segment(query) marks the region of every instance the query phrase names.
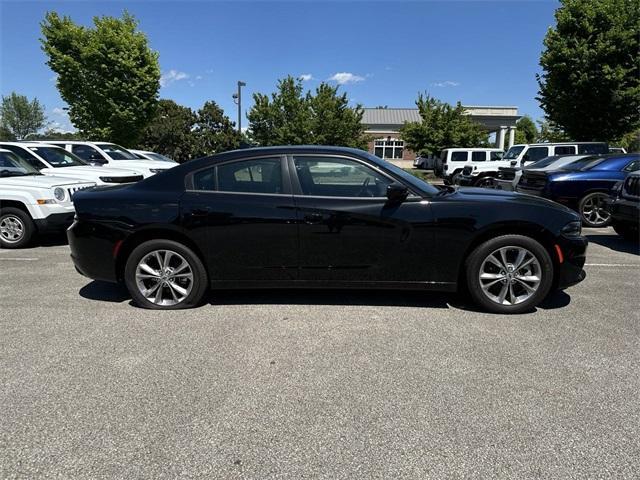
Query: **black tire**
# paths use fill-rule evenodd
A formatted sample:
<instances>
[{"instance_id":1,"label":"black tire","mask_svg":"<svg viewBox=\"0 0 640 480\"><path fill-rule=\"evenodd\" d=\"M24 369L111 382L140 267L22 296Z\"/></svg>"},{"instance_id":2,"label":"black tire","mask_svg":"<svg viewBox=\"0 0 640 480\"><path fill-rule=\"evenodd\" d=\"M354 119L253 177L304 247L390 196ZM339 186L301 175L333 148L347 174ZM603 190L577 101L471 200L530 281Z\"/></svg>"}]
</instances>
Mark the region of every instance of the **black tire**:
<instances>
[{"instance_id":1,"label":"black tire","mask_svg":"<svg viewBox=\"0 0 640 480\"><path fill-rule=\"evenodd\" d=\"M605 201L608 198L608 194L603 192L595 192L587 195L580 200L578 209L583 225L592 228L603 228L609 226L612 220L610 214L606 208ZM587 211L595 212L590 215L586 214ZM600 220L601 217L607 220Z\"/></svg>"},{"instance_id":2,"label":"black tire","mask_svg":"<svg viewBox=\"0 0 640 480\"><path fill-rule=\"evenodd\" d=\"M481 177L475 180L473 187L486 188L495 188L494 181L495 180L491 177L485 176L486 177Z\"/></svg>"},{"instance_id":3,"label":"black tire","mask_svg":"<svg viewBox=\"0 0 640 480\"><path fill-rule=\"evenodd\" d=\"M505 235L488 240L477 247L468 257L466 263L466 280L469 293L474 301L485 310L495 313L514 314L530 311L546 298L553 284L554 276L554 267L550 255L540 243L529 237L518 235ZM540 278L535 290L529 297L518 302L516 293L516 301L510 304L499 303L489 297L482 287L480 277L480 271L488 257L503 247L515 247L512 251L507 249L507 256L517 253L516 248L524 249L538 261L536 267L540 270L538 274ZM516 271L511 270L509 278L513 284L513 291L527 294L520 280L516 278L521 270L516 269ZM508 292L512 293L508 283L501 281L495 284L501 290L506 283ZM534 264L526 268L534 268Z\"/></svg>"},{"instance_id":4,"label":"black tire","mask_svg":"<svg viewBox=\"0 0 640 480\"><path fill-rule=\"evenodd\" d=\"M0 247L12 249L23 248L29 245L36 231L35 225L30 215L21 209L10 207L0 209ZM20 229L19 237L13 238L16 233Z\"/></svg>"},{"instance_id":5,"label":"black tire","mask_svg":"<svg viewBox=\"0 0 640 480\"><path fill-rule=\"evenodd\" d=\"M637 226L620 223L614 221L612 225L616 233L625 239L631 241L638 243L640 242L640 232Z\"/></svg>"},{"instance_id":6,"label":"black tire","mask_svg":"<svg viewBox=\"0 0 640 480\"><path fill-rule=\"evenodd\" d=\"M191 308L199 305L208 289L208 278L206 270L201 260L191 249L176 241L159 239L145 242L136 247L129 256L126 263L124 275L125 283L136 305L149 309L167 310ZM136 271L140 262L150 254L157 251L168 251L174 254L178 260L184 259L191 270L193 283L187 295L180 302L171 305L157 304L147 299L139 289L136 277ZM164 285L159 289L171 293L174 289Z\"/></svg>"}]
</instances>

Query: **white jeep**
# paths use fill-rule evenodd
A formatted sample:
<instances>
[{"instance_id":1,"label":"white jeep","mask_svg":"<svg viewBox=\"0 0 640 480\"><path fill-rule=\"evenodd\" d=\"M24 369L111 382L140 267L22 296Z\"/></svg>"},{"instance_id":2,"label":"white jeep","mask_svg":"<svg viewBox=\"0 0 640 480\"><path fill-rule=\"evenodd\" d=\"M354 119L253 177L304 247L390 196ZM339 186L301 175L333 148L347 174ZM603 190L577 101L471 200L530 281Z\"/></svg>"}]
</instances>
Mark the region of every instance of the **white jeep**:
<instances>
[{"instance_id":1,"label":"white jeep","mask_svg":"<svg viewBox=\"0 0 640 480\"><path fill-rule=\"evenodd\" d=\"M36 234L58 231L63 231L72 223L75 212L72 200L73 194L79 190L94 187L95 183L57 176L46 176L8 150L0 150L0 248L20 248L28 245Z\"/></svg>"}]
</instances>

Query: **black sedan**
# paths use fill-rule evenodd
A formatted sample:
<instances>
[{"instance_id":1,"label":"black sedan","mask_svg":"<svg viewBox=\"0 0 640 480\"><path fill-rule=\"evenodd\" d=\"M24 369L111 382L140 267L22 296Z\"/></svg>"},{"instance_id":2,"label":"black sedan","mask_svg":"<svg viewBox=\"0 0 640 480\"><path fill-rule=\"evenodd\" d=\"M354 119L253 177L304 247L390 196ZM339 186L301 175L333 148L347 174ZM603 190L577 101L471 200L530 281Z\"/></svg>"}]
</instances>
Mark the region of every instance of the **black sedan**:
<instances>
[{"instance_id":1,"label":"black sedan","mask_svg":"<svg viewBox=\"0 0 640 480\"><path fill-rule=\"evenodd\" d=\"M91 278L125 283L136 303L145 308L170 309L198 306L208 288L283 288L300 287L417 289L454 292L466 288L477 303L491 312L514 313L530 310L544 299L551 289L565 288L582 280L587 241L581 234L579 216L567 208L542 198L495 190L433 186L366 152L345 148L309 146L238 150L191 161L132 185L94 189L75 195L76 220L68 232L73 260L79 272Z\"/></svg>"}]
</instances>

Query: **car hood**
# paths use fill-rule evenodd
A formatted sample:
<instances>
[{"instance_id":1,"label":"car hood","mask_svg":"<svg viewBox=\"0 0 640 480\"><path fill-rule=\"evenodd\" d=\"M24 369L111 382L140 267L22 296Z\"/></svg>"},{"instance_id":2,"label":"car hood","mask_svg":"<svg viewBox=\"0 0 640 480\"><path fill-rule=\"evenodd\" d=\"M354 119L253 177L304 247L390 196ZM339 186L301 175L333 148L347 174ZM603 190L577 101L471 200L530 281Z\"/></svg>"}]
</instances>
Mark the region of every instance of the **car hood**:
<instances>
[{"instance_id":1,"label":"car hood","mask_svg":"<svg viewBox=\"0 0 640 480\"><path fill-rule=\"evenodd\" d=\"M455 192L451 193L450 197L455 200L465 201L469 201L511 203L513 202L533 206L537 206L570 212L574 213L571 209L545 198L536 196L509 191L484 188L457 188Z\"/></svg>"},{"instance_id":2,"label":"car hood","mask_svg":"<svg viewBox=\"0 0 640 480\"><path fill-rule=\"evenodd\" d=\"M61 167L44 169L51 175L90 178L99 178L100 176L121 177L127 177L140 174L137 171L118 168L108 167L78 166L70 166L68 167Z\"/></svg>"},{"instance_id":3,"label":"car hood","mask_svg":"<svg viewBox=\"0 0 640 480\"><path fill-rule=\"evenodd\" d=\"M114 160L109 164L109 168L130 168L138 170L141 169L145 170L150 169L168 169L178 165L177 163L173 163L161 161L149 160Z\"/></svg>"},{"instance_id":4,"label":"car hood","mask_svg":"<svg viewBox=\"0 0 640 480\"><path fill-rule=\"evenodd\" d=\"M61 186L67 186L71 185L76 186L94 186L96 183L84 181L78 181L78 179L58 176L36 175L38 176L21 176L0 178L0 189L2 185L17 187L32 188L32 187L41 188L51 188Z\"/></svg>"}]
</instances>

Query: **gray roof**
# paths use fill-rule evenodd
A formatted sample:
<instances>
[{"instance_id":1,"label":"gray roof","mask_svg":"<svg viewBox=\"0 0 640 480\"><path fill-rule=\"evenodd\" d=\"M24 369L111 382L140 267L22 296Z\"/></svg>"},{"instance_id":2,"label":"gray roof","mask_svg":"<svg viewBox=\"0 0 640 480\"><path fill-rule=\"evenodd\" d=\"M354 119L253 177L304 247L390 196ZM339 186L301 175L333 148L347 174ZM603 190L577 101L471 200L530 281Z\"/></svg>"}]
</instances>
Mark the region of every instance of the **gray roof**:
<instances>
[{"instance_id":1,"label":"gray roof","mask_svg":"<svg viewBox=\"0 0 640 480\"><path fill-rule=\"evenodd\" d=\"M382 109L372 108L365 108L362 123L368 125L401 125L406 122L417 122L421 120L419 113L417 108L386 108Z\"/></svg>"}]
</instances>

